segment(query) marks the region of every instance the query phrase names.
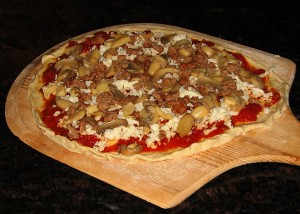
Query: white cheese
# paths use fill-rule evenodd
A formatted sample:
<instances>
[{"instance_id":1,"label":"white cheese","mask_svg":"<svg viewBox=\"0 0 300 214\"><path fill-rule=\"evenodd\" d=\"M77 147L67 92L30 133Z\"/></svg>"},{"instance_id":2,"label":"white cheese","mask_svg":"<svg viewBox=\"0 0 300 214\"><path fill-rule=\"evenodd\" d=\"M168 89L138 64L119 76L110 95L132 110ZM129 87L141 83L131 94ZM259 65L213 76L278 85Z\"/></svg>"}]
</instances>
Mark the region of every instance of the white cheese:
<instances>
[{"instance_id":1,"label":"white cheese","mask_svg":"<svg viewBox=\"0 0 300 214\"><path fill-rule=\"evenodd\" d=\"M100 151L103 151L106 147L107 144L106 141L99 141L95 143L93 147L93 149Z\"/></svg>"},{"instance_id":2,"label":"white cheese","mask_svg":"<svg viewBox=\"0 0 300 214\"><path fill-rule=\"evenodd\" d=\"M173 38L173 43L177 42L178 41L185 39L187 39L187 35L185 34L176 34Z\"/></svg>"},{"instance_id":3,"label":"white cheese","mask_svg":"<svg viewBox=\"0 0 300 214\"><path fill-rule=\"evenodd\" d=\"M73 103L77 103L79 100L80 99L76 96L66 95L67 96L62 96L59 98L66 100L67 100Z\"/></svg>"},{"instance_id":4,"label":"white cheese","mask_svg":"<svg viewBox=\"0 0 300 214\"><path fill-rule=\"evenodd\" d=\"M134 87L135 84L139 82L135 80L134 81L122 80L117 80L112 83L114 85L122 92L126 95L141 96L146 92L142 89L138 90L137 91Z\"/></svg>"},{"instance_id":5,"label":"white cheese","mask_svg":"<svg viewBox=\"0 0 300 214\"><path fill-rule=\"evenodd\" d=\"M182 97L180 98L186 97L186 96L190 98L194 97L198 97L200 99L204 97L197 91L197 90L192 87L188 87L188 89L187 91L184 87L180 87L179 92L179 97Z\"/></svg>"},{"instance_id":6,"label":"white cheese","mask_svg":"<svg viewBox=\"0 0 300 214\"><path fill-rule=\"evenodd\" d=\"M152 148L156 148L155 142L159 142L160 140L159 136L160 128L158 124L152 124L150 127L151 131L150 134L147 135L150 136L146 139L146 143L148 147Z\"/></svg>"},{"instance_id":7,"label":"white cheese","mask_svg":"<svg viewBox=\"0 0 300 214\"><path fill-rule=\"evenodd\" d=\"M139 112L140 111L144 108L144 107L142 102L135 104L135 111Z\"/></svg>"},{"instance_id":8,"label":"white cheese","mask_svg":"<svg viewBox=\"0 0 300 214\"><path fill-rule=\"evenodd\" d=\"M208 122L211 124L215 122L222 121L222 120L225 121L230 120L231 116L229 110L227 108L223 107L214 107L216 108L212 108L210 112Z\"/></svg>"},{"instance_id":9,"label":"white cheese","mask_svg":"<svg viewBox=\"0 0 300 214\"><path fill-rule=\"evenodd\" d=\"M100 55L103 56L103 55L110 47L103 45L101 45L99 51L100 51Z\"/></svg>"},{"instance_id":10,"label":"white cheese","mask_svg":"<svg viewBox=\"0 0 300 214\"><path fill-rule=\"evenodd\" d=\"M91 93L91 89L81 89L79 90L87 94Z\"/></svg>"},{"instance_id":11,"label":"white cheese","mask_svg":"<svg viewBox=\"0 0 300 214\"><path fill-rule=\"evenodd\" d=\"M129 118L127 118L128 124L128 126L120 126L113 129L104 130L106 131L103 134L104 137L110 140L116 140L123 139L127 140L131 137L142 139L143 135L143 127L138 127L139 123L139 122L133 119Z\"/></svg>"},{"instance_id":12,"label":"white cheese","mask_svg":"<svg viewBox=\"0 0 300 214\"><path fill-rule=\"evenodd\" d=\"M161 130L163 130L165 133L167 138L169 139L175 135L176 133L177 127L180 119L179 118L179 117L173 115L172 119L170 120L166 123L162 125Z\"/></svg>"}]
</instances>

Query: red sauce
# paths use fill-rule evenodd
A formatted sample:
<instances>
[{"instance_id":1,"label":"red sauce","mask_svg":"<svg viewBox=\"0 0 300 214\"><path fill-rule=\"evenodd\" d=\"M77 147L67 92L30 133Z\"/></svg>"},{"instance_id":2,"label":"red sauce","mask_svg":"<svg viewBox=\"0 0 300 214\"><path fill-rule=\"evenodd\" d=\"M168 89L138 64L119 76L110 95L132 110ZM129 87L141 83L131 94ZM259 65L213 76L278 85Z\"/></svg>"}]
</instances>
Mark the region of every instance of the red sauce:
<instances>
[{"instance_id":1,"label":"red sauce","mask_svg":"<svg viewBox=\"0 0 300 214\"><path fill-rule=\"evenodd\" d=\"M252 72L253 73L258 74L256 75L262 74L266 71L263 69L257 69L247 61L247 60L242 54L236 53L231 52L232 55L239 60L243 62L242 63L243 68L247 70Z\"/></svg>"},{"instance_id":2,"label":"red sauce","mask_svg":"<svg viewBox=\"0 0 300 214\"><path fill-rule=\"evenodd\" d=\"M91 49L94 45L93 43L92 45L91 38L86 38L84 42L82 44L81 42L82 48L82 52L85 53L89 51L90 49L91 51Z\"/></svg>"},{"instance_id":3,"label":"red sauce","mask_svg":"<svg viewBox=\"0 0 300 214\"><path fill-rule=\"evenodd\" d=\"M68 134L68 130L64 128L58 127L59 120L66 114L63 112L57 116L54 116L54 113L58 111L62 111L62 109L61 109L55 105L53 105L55 102L55 97L56 96L52 95L49 100L46 101L45 109L41 112L41 117L46 126L56 133L54 134L65 136L69 135Z\"/></svg>"},{"instance_id":4,"label":"red sauce","mask_svg":"<svg viewBox=\"0 0 300 214\"><path fill-rule=\"evenodd\" d=\"M49 64L49 66L45 72L44 71L42 78L45 86L46 85L50 83L55 81L56 77L56 76L58 73L59 72L55 70L52 64Z\"/></svg>"},{"instance_id":5,"label":"red sauce","mask_svg":"<svg viewBox=\"0 0 300 214\"><path fill-rule=\"evenodd\" d=\"M239 114L235 116L232 116L232 122L233 126L238 125L240 121L241 122L249 122L256 121L258 113L262 111L262 106L256 103L251 103L247 105L239 112Z\"/></svg>"},{"instance_id":6,"label":"red sauce","mask_svg":"<svg viewBox=\"0 0 300 214\"><path fill-rule=\"evenodd\" d=\"M203 130L201 130L193 129L193 130L191 134L183 137L181 137L177 134L169 140L166 138L162 139L160 144L154 149L147 147L146 142L146 137L141 140L140 140L136 138L130 138L129 140L125 140L121 139L114 145L110 147L104 148L106 149L102 152L117 152L120 145L127 145L131 144L135 142L143 146L143 148L142 152L164 152L174 150L180 148L186 148L190 146L191 144L196 143L202 141L207 138L210 138L217 135L224 133L228 128L228 127L224 125L224 121L221 121L216 124L215 124L217 128L211 132L207 135L204 134ZM211 125L209 128L213 127Z\"/></svg>"},{"instance_id":7,"label":"red sauce","mask_svg":"<svg viewBox=\"0 0 300 214\"><path fill-rule=\"evenodd\" d=\"M72 47L78 44L78 42L74 41L69 41L67 48L68 47Z\"/></svg>"},{"instance_id":8,"label":"red sauce","mask_svg":"<svg viewBox=\"0 0 300 214\"><path fill-rule=\"evenodd\" d=\"M111 39L111 36L107 33L103 31L98 31L100 32L95 33L95 36L100 36L104 39L106 40Z\"/></svg>"},{"instance_id":9,"label":"red sauce","mask_svg":"<svg viewBox=\"0 0 300 214\"><path fill-rule=\"evenodd\" d=\"M94 38L100 37L104 39L105 40L107 40L111 38L111 36L107 33L103 31L98 31L100 32L95 33L93 37L89 38L86 38L84 42L81 43L82 47L82 52L85 53L91 50L93 46L96 46L98 49L100 46L100 44L94 42L93 39Z\"/></svg>"},{"instance_id":10,"label":"red sauce","mask_svg":"<svg viewBox=\"0 0 300 214\"><path fill-rule=\"evenodd\" d=\"M89 147L93 147L96 142L100 140L99 139L97 136L91 135L81 135L78 140L79 143L85 146Z\"/></svg>"},{"instance_id":11,"label":"red sauce","mask_svg":"<svg viewBox=\"0 0 300 214\"><path fill-rule=\"evenodd\" d=\"M211 46L209 47L214 46L214 43L210 41L203 39L202 42L208 46Z\"/></svg>"},{"instance_id":12,"label":"red sauce","mask_svg":"<svg viewBox=\"0 0 300 214\"><path fill-rule=\"evenodd\" d=\"M281 96L279 92L275 91L273 91L273 94L271 103L272 105L278 102L281 98Z\"/></svg>"}]
</instances>

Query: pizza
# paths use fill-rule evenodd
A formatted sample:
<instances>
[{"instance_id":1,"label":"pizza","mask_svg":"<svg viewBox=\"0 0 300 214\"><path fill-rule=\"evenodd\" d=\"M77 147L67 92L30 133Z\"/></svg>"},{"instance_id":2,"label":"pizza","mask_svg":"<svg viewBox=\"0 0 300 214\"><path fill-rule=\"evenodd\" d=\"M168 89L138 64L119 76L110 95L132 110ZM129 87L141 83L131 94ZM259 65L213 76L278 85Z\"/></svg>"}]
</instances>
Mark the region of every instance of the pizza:
<instances>
[{"instance_id":1,"label":"pizza","mask_svg":"<svg viewBox=\"0 0 300 214\"><path fill-rule=\"evenodd\" d=\"M280 116L286 107L287 84L276 73L276 67L262 65L238 51L232 50L224 45L204 38L190 31L176 28L122 26L91 32L67 41L43 55L37 64L35 77L29 87L28 97L36 123L47 137L70 151L107 159L118 158L129 160L140 159L151 161L163 160L192 155L223 144L250 130L269 126L272 121Z\"/></svg>"}]
</instances>

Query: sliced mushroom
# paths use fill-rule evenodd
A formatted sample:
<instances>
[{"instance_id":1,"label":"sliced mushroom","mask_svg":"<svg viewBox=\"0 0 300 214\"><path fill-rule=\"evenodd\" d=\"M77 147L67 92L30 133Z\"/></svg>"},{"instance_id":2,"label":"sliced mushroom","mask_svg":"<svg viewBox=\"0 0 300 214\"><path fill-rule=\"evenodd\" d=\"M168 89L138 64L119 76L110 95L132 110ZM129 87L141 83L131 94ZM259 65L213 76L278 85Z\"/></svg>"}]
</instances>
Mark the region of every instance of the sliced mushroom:
<instances>
[{"instance_id":1,"label":"sliced mushroom","mask_svg":"<svg viewBox=\"0 0 300 214\"><path fill-rule=\"evenodd\" d=\"M71 79L76 77L77 75L75 71L70 69L68 69L60 71L57 77L57 81L61 81L64 82Z\"/></svg>"},{"instance_id":2,"label":"sliced mushroom","mask_svg":"<svg viewBox=\"0 0 300 214\"><path fill-rule=\"evenodd\" d=\"M245 100L238 96L230 97L232 96L225 96L224 99L224 103L229 107L231 111L239 112L245 105L246 104Z\"/></svg>"},{"instance_id":3,"label":"sliced mushroom","mask_svg":"<svg viewBox=\"0 0 300 214\"><path fill-rule=\"evenodd\" d=\"M133 73L136 74L140 73L144 73L143 67L142 69L140 66L133 62L129 62L128 64L128 68L127 69L129 73Z\"/></svg>"},{"instance_id":4,"label":"sliced mushroom","mask_svg":"<svg viewBox=\"0 0 300 214\"><path fill-rule=\"evenodd\" d=\"M172 40L175 35L176 34L168 34L170 35L165 35L160 38L160 40L162 44L166 44L172 41Z\"/></svg>"},{"instance_id":5,"label":"sliced mushroom","mask_svg":"<svg viewBox=\"0 0 300 214\"><path fill-rule=\"evenodd\" d=\"M65 48L65 53L66 55L70 55L75 56L75 58L81 54L82 52L82 44L78 44L76 45L70 46Z\"/></svg>"},{"instance_id":6,"label":"sliced mushroom","mask_svg":"<svg viewBox=\"0 0 300 214\"><path fill-rule=\"evenodd\" d=\"M84 116L81 120L81 121L85 121L86 122L92 126L96 126L97 124L96 120L94 118L86 116Z\"/></svg>"},{"instance_id":7,"label":"sliced mushroom","mask_svg":"<svg viewBox=\"0 0 300 214\"><path fill-rule=\"evenodd\" d=\"M114 85L112 84L107 85L109 86L111 92L114 96L116 99L116 100L120 100L124 99L125 95Z\"/></svg>"},{"instance_id":8,"label":"sliced mushroom","mask_svg":"<svg viewBox=\"0 0 300 214\"><path fill-rule=\"evenodd\" d=\"M80 110L78 111L72 115L71 116L69 120L69 122L73 123L71 122L75 121L78 121L84 117L85 115L85 111L84 110Z\"/></svg>"},{"instance_id":9,"label":"sliced mushroom","mask_svg":"<svg viewBox=\"0 0 300 214\"><path fill-rule=\"evenodd\" d=\"M140 153L142 150L143 148L144 147L136 143L132 143L132 144L127 145L129 146L123 145L122 144L119 148L119 153L125 155L129 156Z\"/></svg>"},{"instance_id":10,"label":"sliced mushroom","mask_svg":"<svg viewBox=\"0 0 300 214\"><path fill-rule=\"evenodd\" d=\"M90 64L94 64L97 63L100 57L100 52L96 47L91 53L89 57L89 62Z\"/></svg>"},{"instance_id":11,"label":"sliced mushroom","mask_svg":"<svg viewBox=\"0 0 300 214\"><path fill-rule=\"evenodd\" d=\"M191 43L191 41L187 39L181 39L183 40L176 41L174 45L175 46L177 47L185 45L190 45Z\"/></svg>"},{"instance_id":12,"label":"sliced mushroom","mask_svg":"<svg viewBox=\"0 0 300 214\"><path fill-rule=\"evenodd\" d=\"M221 87L221 83L217 80L209 77L203 76L199 76L198 79L197 84L200 85L205 85L207 84L217 88L220 88Z\"/></svg>"},{"instance_id":13,"label":"sliced mushroom","mask_svg":"<svg viewBox=\"0 0 300 214\"><path fill-rule=\"evenodd\" d=\"M181 138L182 137L183 137L189 134L191 131L194 124L194 121L195 119L193 115L189 113L188 113L184 115L179 121L177 128L177 132Z\"/></svg>"},{"instance_id":14,"label":"sliced mushroom","mask_svg":"<svg viewBox=\"0 0 300 214\"><path fill-rule=\"evenodd\" d=\"M79 68L79 64L76 60L72 59L63 59L61 60L56 63L55 63L54 67L57 71L62 70L70 69L73 70L77 70Z\"/></svg>"},{"instance_id":15,"label":"sliced mushroom","mask_svg":"<svg viewBox=\"0 0 300 214\"><path fill-rule=\"evenodd\" d=\"M216 93L212 93L212 92L200 99L200 102L209 110L215 107L219 107L220 105L220 103L218 99L218 95Z\"/></svg>"},{"instance_id":16,"label":"sliced mushroom","mask_svg":"<svg viewBox=\"0 0 300 214\"><path fill-rule=\"evenodd\" d=\"M143 103L144 109L140 111L140 117L143 119L141 120L147 124L151 124L156 123L159 121L159 115L156 110L156 106L157 106L155 102L148 100L144 100Z\"/></svg>"},{"instance_id":17,"label":"sliced mushroom","mask_svg":"<svg viewBox=\"0 0 300 214\"><path fill-rule=\"evenodd\" d=\"M132 114L133 114L133 113L135 110L135 105L131 102L129 102L122 107L122 112L123 110L124 115L128 116Z\"/></svg>"},{"instance_id":18,"label":"sliced mushroom","mask_svg":"<svg viewBox=\"0 0 300 214\"><path fill-rule=\"evenodd\" d=\"M109 78L115 75L116 73L115 68L112 66L110 66L107 70L106 74L105 75L106 78Z\"/></svg>"},{"instance_id":19,"label":"sliced mushroom","mask_svg":"<svg viewBox=\"0 0 300 214\"><path fill-rule=\"evenodd\" d=\"M177 81L174 85L168 86L161 89L162 91L166 93L170 93L170 94L178 92L181 86Z\"/></svg>"},{"instance_id":20,"label":"sliced mushroom","mask_svg":"<svg viewBox=\"0 0 300 214\"><path fill-rule=\"evenodd\" d=\"M152 82L155 82L162 78L168 73L179 73L180 70L176 68L170 67L165 67L167 68L162 68L160 69L156 72L154 74L152 78Z\"/></svg>"},{"instance_id":21,"label":"sliced mushroom","mask_svg":"<svg viewBox=\"0 0 300 214\"><path fill-rule=\"evenodd\" d=\"M185 48L180 48L179 47L178 52L181 56L185 58L190 56L191 54L192 53Z\"/></svg>"},{"instance_id":22,"label":"sliced mushroom","mask_svg":"<svg viewBox=\"0 0 300 214\"><path fill-rule=\"evenodd\" d=\"M164 119L171 120L173 118L171 114L170 113L166 113L162 111L160 107L156 106L156 111L160 117L162 117Z\"/></svg>"},{"instance_id":23,"label":"sliced mushroom","mask_svg":"<svg viewBox=\"0 0 300 214\"><path fill-rule=\"evenodd\" d=\"M201 48L209 57L212 57L216 52L216 50L206 45Z\"/></svg>"},{"instance_id":24,"label":"sliced mushroom","mask_svg":"<svg viewBox=\"0 0 300 214\"><path fill-rule=\"evenodd\" d=\"M76 109L79 105L79 102L74 103L68 100L62 99L58 97L56 97L55 101L57 106L62 109L65 109L71 106L74 106Z\"/></svg>"},{"instance_id":25,"label":"sliced mushroom","mask_svg":"<svg viewBox=\"0 0 300 214\"><path fill-rule=\"evenodd\" d=\"M142 102L148 99L149 99L149 95L144 94L140 97L138 97L138 98L134 100L134 104L137 104Z\"/></svg>"},{"instance_id":26,"label":"sliced mushroom","mask_svg":"<svg viewBox=\"0 0 300 214\"><path fill-rule=\"evenodd\" d=\"M117 55L118 53L117 49L115 48L109 48L108 51L107 49L103 55L105 58L110 58Z\"/></svg>"},{"instance_id":27,"label":"sliced mushroom","mask_svg":"<svg viewBox=\"0 0 300 214\"><path fill-rule=\"evenodd\" d=\"M149 67L148 72L152 77L159 69L166 67L167 63L167 61L162 57L158 55L157 55L153 57L153 60Z\"/></svg>"},{"instance_id":28,"label":"sliced mushroom","mask_svg":"<svg viewBox=\"0 0 300 214\"><path fill-rule=\"evenodd\" d=\"M115 40L112 44L111 48L116 48L122 46L122 45L131 41L130 37L127 35L122 35L121 37Z\"/></svg>"},{"instance_id":29,"label":"sliced mushroom","mask_svg":"<svg viewBox=\"0 0 300 214\"><path fill-rule=\"evenodd\" d=\"M98 126L96 130L97 133L100 134L106 130L108 129L112 129L120 126L128 126L128 123L126 119L117 119L106 123L104 123Z\"/></svg>"},{"instance_id":30,"label":"sliced mushroom","mask_svg":"<svg viewBox=\"0 0 300 214\"><path fill-rule=\"evenodd\" d=\"M208 115L209 111L204 105L201 105L192 110L191 115L193 115L197 120L201 119L207 115Z\"/></svg>"},{"instance_id":31,"label":"sliced mushroom","mask_svg":"<svg viewBox=\"0 0 300 214\"><path fill-rule=\"evenodd\" d=\"M91 71L90 69L84 66L80 66L78 69L78 73L80 77L86 76L90 75Z\"/></svg>"}]
</instances>

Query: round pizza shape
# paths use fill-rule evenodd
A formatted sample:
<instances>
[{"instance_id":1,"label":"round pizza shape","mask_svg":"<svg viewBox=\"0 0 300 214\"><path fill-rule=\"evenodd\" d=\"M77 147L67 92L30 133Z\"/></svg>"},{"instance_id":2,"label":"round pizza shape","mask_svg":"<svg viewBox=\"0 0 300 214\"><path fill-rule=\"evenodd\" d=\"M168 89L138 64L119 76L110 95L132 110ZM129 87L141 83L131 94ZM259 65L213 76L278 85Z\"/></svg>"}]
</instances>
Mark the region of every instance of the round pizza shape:
<instances>
[{"instance_id":1,"label":"round pizza shape","mask_svg":"<svg viewBox=\"0 0 300 214\"><path fill-rule=\"evenodd\" d=\"M37 74L29 87L29 101L37 124L47 137L69 150L101 158L119 158L129 160L141 159L149 161L155 161L193 155L225 143L249 130L269 126L273 119L279 117L286 106L287 85L277 76L272 68L261 65L238 51L228 48L224 45L205 39L192 31L170 26L158 25L127 25L107 28L82 35L69 40L44 54L36 65Z\"/></svg>"}]
</instances>

